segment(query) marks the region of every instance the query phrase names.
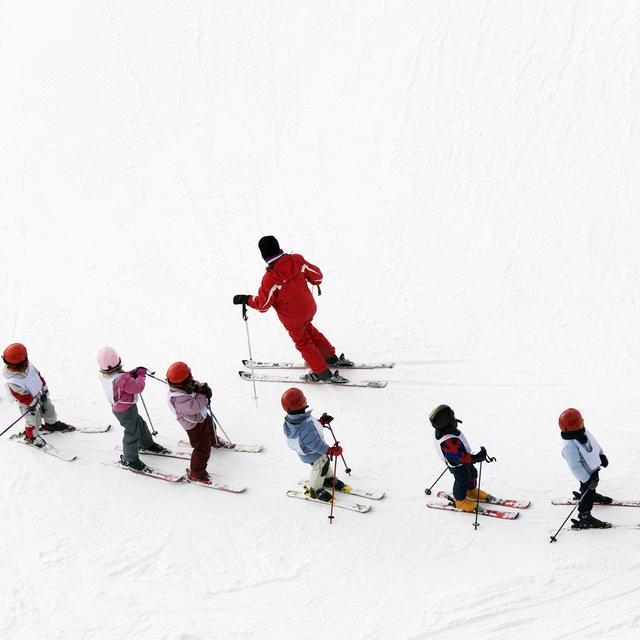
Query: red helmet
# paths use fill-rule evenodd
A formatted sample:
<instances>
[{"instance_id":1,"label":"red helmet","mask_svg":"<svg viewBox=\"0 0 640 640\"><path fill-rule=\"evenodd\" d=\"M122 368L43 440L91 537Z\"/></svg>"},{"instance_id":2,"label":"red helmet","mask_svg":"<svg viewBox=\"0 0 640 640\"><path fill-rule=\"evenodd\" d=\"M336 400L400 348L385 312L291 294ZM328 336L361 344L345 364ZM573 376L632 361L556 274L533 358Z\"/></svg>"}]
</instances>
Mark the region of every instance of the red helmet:
<instances>
[{"instance_id":1,"label":"red helmet","mask_svg":"<svg viewBox=\"0 0 640 640\"><path fill-rule=\"evenodd\" d=\"M559 418L559 426L561 430L567 432L578 431L584 427L584 421L582 415L577 409L569 408L562 412Z\"/></svg>"},{"instance_id":2,"label":"red helmet","mask_svg":"<svg viewBox=\"0 0 640 640\"><path fill-rule=\"evenodd\" d=\"M27 349L22 343L12 343L3 351L3 359L6 364L16 366L25 364L28 360Z\"/></svg>"},{"instance_id":3,"label":"red helmet","mask_svg":"<svg viewBox=\"0 0 640 640\"><path fill-rule=\"evenodd\" d=\"M284 392L281 398L281 404L284 410L289 413L290 412L300 410L306 408L308 405L306 398L301 390L297 388L291 388Z\"/></svg>"},{"instance_id":4,"label":"red helmet","mask_svg":"<svg viewBox=\"0 0 640 640\"><path fill-rule=\"evenodd\" d=\"M166 378L169 383L173 385L180 385L186 381L191 377L191 368L185 363L180 361L172 364L168 369L166 374Z\"/></svg>"}]
</instances>

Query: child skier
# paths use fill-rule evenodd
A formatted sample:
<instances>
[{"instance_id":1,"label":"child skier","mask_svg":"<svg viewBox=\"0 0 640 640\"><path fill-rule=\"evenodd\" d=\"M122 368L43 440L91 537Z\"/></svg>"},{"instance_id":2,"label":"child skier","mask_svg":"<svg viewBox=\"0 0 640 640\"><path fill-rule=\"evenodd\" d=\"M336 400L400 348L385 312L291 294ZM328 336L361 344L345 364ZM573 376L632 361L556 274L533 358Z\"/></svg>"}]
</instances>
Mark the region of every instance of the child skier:
<instances>
[{"instance_id":1,"label":"child skier","mask_svg":"<svg viewBox=\"0 0 640 640\"><path fill-rule=\"evenodd\" d=\"M562 412L559 418L559 425L561 432L561 437L565 443L561 454L567 462L571 471L580 483L579 493L574 492L574 496L580 500L578 507L578 520L572 520L574 529L599 528L610 528L611 524L600 520L590 515L594 503L607 504L613 502L610 497L599 494L596 490L599 480L599 468L608 466L608 460L602 449L592 434L585 429L583 417L579 411L573 408L569 408Z\"/></svg>"},{"instance_id":2,"label":"child skier","mask_svg":"<svg viewBox=\"0 0 640 640\"><path fill-rule=\"evenodd\" d=\"M477 454L472 454L470 445L457 425L463 421L456 419L453 409L446 405L439 405L431 413L429 417L430 422L434 429L435 446L439 457L446 463L449 470L454 476L454 481L452 493L455 500L455 506L463 511L470 512L475 511L478 498L482 501L491 498L489 494L483 490L476 488L477 478L477 472L474 466L475 463L487 460L486 449L482 446Z\"/></svg>"},{"instance_id":3,"label":"child skier","mask_svg":"<svg viewBox=\"0 0 640 640\"><path fill-rule=\"evenodd\" d=\"M29 360L26 347L20 343L12 343L3 352L4 365L3 372L10 400L18 403L20 414L24 413L31 409L25 418L26 425L24 431L24 440L41 447L46 443L39 434L42 425L49 431L61 431L69 429L69 425L58 420L55 408L49 397L49 391L46 383L39 371Z\"/></svg>"},{"instance_id":4,"label":"child skier","mask_svg":"<svg viewBox=\"0 0 640 640\"><path fill-rule=\"evenodd\" d=\"M223 447L229 444L218 438L209 408L212 391L207 383L201 383L193 379L190 367L183 362L175 362L167 369L166 378L169 385L168 398L168 404L180 424L186 431L193 450L191 457L191 465L187 472L189 480L211 484L211 480L207 470L207 464L211 454L211 449Z\"/></svg>"},{"instance_id":5,"label":"child skier","mask_svg":"<svg viewBox=\"0 0 640 640\"><path fill-rule=\"evenodd\" d=\"M138 414L137 403L138 395L144 390L147 369L143 367L139 367L129 372L123 371L120 357L112 347L102 347L97 354L97 361L100 368L100 374L99 378L107 399L111 406L113 414L124 428L123 443L123 453L120 457L121 463L137 471L144 471L148 468L139 458L139 449L157 453L169 452L166 448L153 441L151 434L144 419Z\"/></svg>"},{"instance_id":6,"label":"child skier","mask_svg":"<svg viewBox=\"0 0 640 640\"><path fill-rule=\"evenodd\" d=\"M311 416L307 401L302 391L297 388L290 388L282 395L281 404L286 413L283 430L289 447L295 451L303 462L311 466L311 471L308 483L305 487L305 494L313 498L327 502L331 501L332 493L326 489L331 489L334 483L330 457L341 456L343 448L338 445L328 446L323 437L323 418L318 420ZM341 490L345 489L345 483L335 477L335 490Z\"/></svg>"},{"instance_id":7,"label":"child skier","mask_svg":"<svg viewBox=\"0 0 640 640\"><path fill-rule=\"evenodd\" d=\"M257 296L241 294L233 296L233 304L245 304L261 312L265 312L273 306L280 320L311 370L304 378L311 381L344 382L344 378L332 374L327 366L352 366L354 363L345 358L343 353L337 357L335 349L323 334L313 326L312 321L317 310L316 302L306 283L320 286L323 276L319 268L306 261L302 255L283 253L277 239L273 236L263 236L258 243L261 254L267 265Z\"/></svg>"}]
</instances>

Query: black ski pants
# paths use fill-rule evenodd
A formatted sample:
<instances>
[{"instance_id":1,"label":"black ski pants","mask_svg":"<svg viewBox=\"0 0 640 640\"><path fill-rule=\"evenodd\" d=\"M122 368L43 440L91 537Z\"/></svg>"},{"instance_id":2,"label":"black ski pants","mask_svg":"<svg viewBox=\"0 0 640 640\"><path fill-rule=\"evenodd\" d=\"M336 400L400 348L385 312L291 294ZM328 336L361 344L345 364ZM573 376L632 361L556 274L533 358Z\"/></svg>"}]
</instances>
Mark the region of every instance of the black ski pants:
<instances>
[{"instance_id":1,"label":"black ski pants","mask_svg":"<svg viewBox=\"0 0 640 640\"><path fill-rule=\"evenodd\" d=\"M454 475L453 495L456 500L461 500L466 499L467 491L476 488L477 471L473 464L462 464L456 467L449 467L449 471Z\"/></svg>"}]
</instances>

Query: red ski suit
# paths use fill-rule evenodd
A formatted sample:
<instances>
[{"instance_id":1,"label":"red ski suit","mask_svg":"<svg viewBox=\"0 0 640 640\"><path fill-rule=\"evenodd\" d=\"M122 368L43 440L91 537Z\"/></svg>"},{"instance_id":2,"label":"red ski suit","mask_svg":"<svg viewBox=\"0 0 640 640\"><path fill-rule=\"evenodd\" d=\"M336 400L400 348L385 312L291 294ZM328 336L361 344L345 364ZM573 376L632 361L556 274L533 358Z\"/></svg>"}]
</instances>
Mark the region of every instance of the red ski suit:
<instances>
[{"instance_id":1,"label":"red ski suit","mask_svg":"<svg viewBox=\"0 0 640 640\"><path fill-rule=\"evenodd\" d=\"M288 332L307 364L315 374L327 369L326 359L335 355L335 349L324 336L311 323L317 309L315 300L307 284L318 285L322 282L323 275L319 268L306 261L304 257L298 254L285 254L267 266L258 295L249 297L247 305L261 312L266 312L271 306L275 309L280 320Z\"/></svg>"}]
</instances>

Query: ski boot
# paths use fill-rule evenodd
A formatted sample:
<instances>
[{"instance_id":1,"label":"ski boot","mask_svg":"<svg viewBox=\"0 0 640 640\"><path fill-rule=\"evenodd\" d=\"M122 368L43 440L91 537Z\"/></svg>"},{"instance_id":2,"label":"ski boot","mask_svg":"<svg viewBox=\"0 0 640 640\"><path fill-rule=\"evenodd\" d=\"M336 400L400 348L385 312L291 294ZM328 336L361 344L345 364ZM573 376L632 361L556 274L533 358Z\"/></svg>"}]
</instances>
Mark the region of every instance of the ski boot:
<instances>
[{"instance_id":1,"label":"ski boot","mask_svg":"<svg viewBox=\"0 0 640 640\"><path fill-rule=\"evenodd\" d=\"M310 372L304 375L302 379L306 381L319 382L326 382L330 380L332 376L331 372L328 368L323 371L319 373Z\"/></svg>"},{"instance_id":2,"label":"ski boot","mask_svg":"<svg viewBox=\"0 0 640 640\"><path fill-rule=\"evenodd\" d=\"M301 380L308 382L321 382L338 384L342 384L348 382L348 380L339 374L337 369L333 374L328 368L318 374L310 372L302 376Z\"/></svg>"},{"instance_id":3,"label":"ski boot","mask_svg":"<svg viewBox=\"0 0 640 640\"><path fill-rule=\"evenodd\" d=\"M335 477L335 491L344 491L345 487L349 487L342 481ZM333 478L325 478L323 482L323 486L328 489L333 489Z\"/></svg>"},{"instance_id":4,"label":"ski boot","mask_svg":"<svg viewBox=\"0 0 640 640\"><path fill-rule=\"evenodd\" d=\"M149 471L149 468L138 458L134 460L130 461L126 460L122 454L120 457L120 463L124 466L131 468L135 471L142 472Z\"/></svg>"},{"instance_id":5,"label":"ski boot","mask_svg":"<svg viewBox=\"0 0 640 640\"><path fill-rule=\"evenodd\" d=\"M198 482L204 484L212 484L211 478L209 474L205 471L203 476L199 477L194 476L188 467L186 470L188 480L192 482Z\"/></svg>"},{"instance_id":6,"label":"ski boot","mask_svg":"<svg viewBox=\"0 0 640 640\"><path fill-rule=\"evenodd\" d=\"M592 516L590 512L580 512L578 518L579 519L572 519L572 529L603 529L612 527L611 523L602 521Z\"/></svg>"},{"instance_id":7,"label":"ski boot","mask_svg":"<svg viewBox=\"0 0 640 640\"><path fill-rule=\"evenodd\" d=\"M483 490L475 488L477 489L472 489L467 491L467 498L474 500L478 500L478 494L480 501L488 501L494 497Z\"/></svg>"},{"instance_id":8,"label":"ski boot","mask_svg":"<svg viewBox=\"0 0 640 640\"><path fill-rule=\"evenodd\" d=\"M335 354L324 360L329 366L348 367L354 367L354 362L350 360L345 357L344 353L342 353L338 356Z\"/></svg>"},{"instance_id":9,"label":"ski boot","mask_svg":"<svg viewBox=\"0 0 640 640\"><path fill-rule=\"evenodd\" d=\"M331 494L323 488L318 489L314 490L306 486L304 488L304 494L314 499L326 502L330 502L332 498Z\"/></svg>"},{"instance_id":10,"label":"ski boot","mask_svg":"<svg viewBox=\"0 0 640 640\"><path fill-rule=\"evenodd\" d=\"M67 424L58 420L51 424L46 424L48 423L43 424L43 428L50 432L61 431L72 431L76 429Z\"/></svg>"},{"instance_id":11,"label":"ski boot","mask_svg":"<svg viewBox=\"0 0 640 640\"><path fill-rule=\"evenodd\" d=\"M153 442L149 447L145 448L141 448L141 451L146 452L144 451L159 454L167 454L171 453L170 450L155 442Z\"/></svg>"},{"instance_id":12,"label":"ski boot","mask_svg":"<svg viewBox=\"0 0 640 640\"><path fill-rule=\"evenodd\" d=\"M29 443L41 449L46 443L46 442L39 434L35 436L29 437L25 432L24 436L24 440Z\"/></svg>"},{"instance_id":13,"label":"ski boot","mask_svg":"<svg viewBox=\"0 0 640 640\"><path fill-rule=\"evenodd\" d=\"M462 500L454 500L455 506L462 511L467 512L475 512L476 508L476 501L469 498L466 498Z\"/></svg>"},{"instance_id":14,"label":"ski boot","mask_svg":"<svg viewBox=\"0 0 640 640\"><path fill-rule=\"evenodd\" d=\"M593 498L593 504L601 504L606 505L612 503L612 498L607 496L602 495L598 493L594 493ZM581 496L580 492L573 491L573 495L576 500L580 500Z\"/></svg>"}]
</instances>

